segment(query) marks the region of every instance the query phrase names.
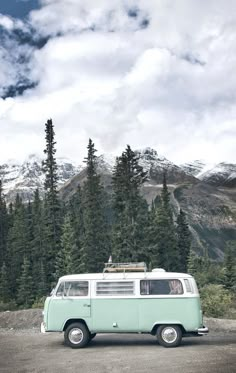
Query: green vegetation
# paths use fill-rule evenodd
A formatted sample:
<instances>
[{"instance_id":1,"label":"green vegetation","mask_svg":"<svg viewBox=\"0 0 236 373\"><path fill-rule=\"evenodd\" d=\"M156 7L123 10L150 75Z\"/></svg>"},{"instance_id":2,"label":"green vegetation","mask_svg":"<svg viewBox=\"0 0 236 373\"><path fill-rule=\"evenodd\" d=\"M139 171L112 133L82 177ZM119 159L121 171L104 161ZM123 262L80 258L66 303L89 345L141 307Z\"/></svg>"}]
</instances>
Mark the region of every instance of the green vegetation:
<instances>
[{"instance_id":1,"label":"green vegetation","mask_svg":"<svg viewBox=\"0 0 236 373\"><path fill-rule=\"evenodd\" d=\"M209 285L205 285L201 290L201 296L203 313L207 316L212 317L216 317L216 318L224 316L228 310L232 305L232 296L229 291L222 286L223 285L210 284Z\"/></svg>"},{"instance_id":2,"label":"green vegetation","mask_svg":"<svg viewBox=\"0 0 236 373\"><path fill-rule=\"evenodd\" d=\"M235 278L236 270L235 263L236 241L226 242L224 263L217 263L209 260L206 249L203 256L197 256L191 248L192 242L185 212L180 210L177 217L172 209L167 183L168 174L164 173L161 195L155 198L150 207L142 196L140 190L148 175L139 164L137 156L128 145L117 161L113 171L112 192L111 196L107 195L97 171L97 161L95 145L90 138L88 145L86 161L87 178L83 185L78 186L77 191L65 205L59 200L57 183L58 179L55 152L55 135L52 120L48 120L45 125L46 147L44 151L46 158L42 166L45 176L45 198L41 199L36 189L33 201L23 205L21 198L17 196L14 204L6 205L0 180L0 310L30 307L41 307L45 297L54 285L58 277L69 273L100 272L111 254L114 262L145 261L150 269L157 266L173 272L190 272L196 279L202 296L203 308L206 315L219 317L227 314L232 316L236 313L229 311L235 306ZM211 235L213 244L219 238L215 232L204 231L206 235Z\"/></svg>"}]
</instances>

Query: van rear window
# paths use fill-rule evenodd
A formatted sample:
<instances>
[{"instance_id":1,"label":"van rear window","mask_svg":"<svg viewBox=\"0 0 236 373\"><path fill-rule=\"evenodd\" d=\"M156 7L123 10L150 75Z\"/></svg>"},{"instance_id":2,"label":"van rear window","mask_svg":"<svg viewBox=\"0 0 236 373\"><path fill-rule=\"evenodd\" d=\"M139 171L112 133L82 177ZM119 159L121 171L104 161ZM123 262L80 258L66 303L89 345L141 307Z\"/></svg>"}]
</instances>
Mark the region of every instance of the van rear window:
<instances>
[{"instance_id":1,"label":"van rear window","mask_svg":"<svg viewBox=\"0 0 236 373\"><path fill-rule=\"evenodd\" d=\"M96 295L105 296L110 296L129 295L133 295L134 293L134 283L133 281L111 282L105 281L107 282L97 282L96 287Z\"/></svg>"},{"instance_id":2,"label":"van rear window","mask_svg":"<svg viewBox=\"0 0 236 373\"><path fill-rule=\"evenodd\" d=\"M143 295L162 295L173 294L178 295L183 294L183 290L182 283L177 279L165 279L161 280L141 280L140 283L140 294Z\"/></svg>"}]
</instances>

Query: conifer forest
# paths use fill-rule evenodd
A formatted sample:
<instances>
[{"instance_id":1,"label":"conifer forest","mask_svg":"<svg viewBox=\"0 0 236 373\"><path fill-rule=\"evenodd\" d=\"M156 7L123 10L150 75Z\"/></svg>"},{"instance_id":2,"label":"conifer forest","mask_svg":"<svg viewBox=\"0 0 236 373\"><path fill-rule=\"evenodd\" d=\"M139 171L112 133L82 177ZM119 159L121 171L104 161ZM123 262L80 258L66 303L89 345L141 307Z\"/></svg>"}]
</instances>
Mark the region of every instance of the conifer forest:
<instances>
[{"instance_id":1,"label":"conifer forest","mask_svg":"<svg viewBox=\"0 0 236 373\"><path fill-rule=\"evenodd\" d=\"M108 193L102 183L96 167L97 158L95 145L90 138L85 154L87 178L83 185L78 185L76 193L66 203L59 197L56 152L56 142L53 122L50 118L45 125L45 159L41 165L45 176L44 197L40 197L38 189L34 192L34 200L24 203L18 195L13 203L7 205L4 197L2 180L0 183L0 310L36 307L41 307L44 299L62 275L76 273L102 272L104 265L111 255L113 262L145 262L149 269L160 267L173 272L187 272L195 276L208 312L211 316L216 316L214 304L216 298L222 297L222 303L229 307L235 299L235 261L236 241L228 241L223 262L214 262L206 256L198 256L191 248L191 234L185 212L180 210L178 216L174 216L170 201L170 194L168 190L168 172L163 173L163 184L161 194L149 206L140 193L141 186L147 179L147 174L139 164L137 157L129 145L116 160L112 180L112 191Z\"/></svg>"}]
</instances>

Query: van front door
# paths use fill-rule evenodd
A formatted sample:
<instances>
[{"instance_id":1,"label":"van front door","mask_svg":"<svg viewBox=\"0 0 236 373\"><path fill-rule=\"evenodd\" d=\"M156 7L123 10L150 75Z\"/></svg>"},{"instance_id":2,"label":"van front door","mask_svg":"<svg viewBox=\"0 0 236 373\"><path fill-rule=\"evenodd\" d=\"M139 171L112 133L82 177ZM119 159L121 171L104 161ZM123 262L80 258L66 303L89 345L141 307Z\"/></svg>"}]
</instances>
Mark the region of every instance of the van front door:
<instances>
[{"instance_id":1,"label":"van front door","mask_svg":"<svg viewBox=\"0 0 236 373\"><path fill-rule=\"evenodd\" d=\"M49 306L50 310L48 316L48 322L50 330L60 330L68 319L76 318L75 319L81 318L88 319L91 315L91 305L90 296L89 281L67 281L61 283L57 290L56 294L52 298Z\"/></svg>"}]
</instances>

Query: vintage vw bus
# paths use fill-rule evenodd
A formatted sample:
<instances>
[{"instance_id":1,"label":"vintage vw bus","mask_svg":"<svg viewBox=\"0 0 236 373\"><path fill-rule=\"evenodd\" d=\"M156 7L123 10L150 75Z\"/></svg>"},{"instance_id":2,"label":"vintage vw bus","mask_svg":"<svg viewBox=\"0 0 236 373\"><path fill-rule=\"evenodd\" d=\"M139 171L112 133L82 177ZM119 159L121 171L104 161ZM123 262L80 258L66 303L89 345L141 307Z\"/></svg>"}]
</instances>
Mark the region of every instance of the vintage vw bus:
<instances>
[{"instance_id":1,"label":"vintage vw bus","mask_svg":"<svg viewBox=\"0 0 236 373\"><path fill-rule=\"evenodd\" d=\"M130 264L114 264L110 263L105 266L103 273L93 274L81 274L69 275L61 277L51 295L46 299L43 314L44 319L41 328L41 332L64 332L65 343L73 348L83 348L98 333L149 333L157 337L158 343L165 347L177 347L181 342L182 337L189 335L202 335L208 333L208 328L203 326L202 314L198 290L194 279L190 274L166 272L162 269L153 269L152 272L147 272L145 267L142 263Z\"/></svg>"}]
</instances>

